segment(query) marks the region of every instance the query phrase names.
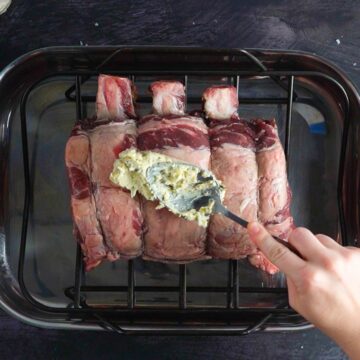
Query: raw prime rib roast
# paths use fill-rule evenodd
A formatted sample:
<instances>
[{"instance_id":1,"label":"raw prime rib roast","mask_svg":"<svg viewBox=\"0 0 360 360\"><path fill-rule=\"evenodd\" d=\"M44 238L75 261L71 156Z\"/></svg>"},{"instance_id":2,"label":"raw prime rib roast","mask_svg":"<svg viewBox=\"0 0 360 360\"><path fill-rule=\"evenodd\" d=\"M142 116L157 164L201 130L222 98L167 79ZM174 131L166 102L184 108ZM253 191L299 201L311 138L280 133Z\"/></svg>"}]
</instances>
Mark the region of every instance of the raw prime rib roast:
<instances>
[{"instance_id":1,"label":"raw prime rib roast","mask_svg":"<svg viewBox=\"0 0 360 360\"><path fill-rule=\"evenodd\" d=\"M210 152L207 127L201 118L185 115L184 110L185 89L183 83L171 81L160 81L152 84L150 88L153 96L153 114L146 116L140 120L137 143L140 150L150 150L208 169L210 160ZM188 221L173 214L165 208L156 210L158 203L144 200L143 208L146 226L146 230L144 234L144 259L164 261L187 262L206 258L205 252L206 248L206 229L201 227L194 221Z\"/></svg>"},{"instance_id":2,"label":"raw prime rib roast","mask_svg":"<svg viewBox=\"0 0 360 360\"><path fill-rule=\"evenodd\" d=\"M109 178L115 160L121 151L136 145L136 137L137 133L132 95L132 84L127 78L123 78L100 75L98 82L98 90L96 104L97 118L78 121L67 143L65 156L69 177L71 196L71 204L74 223L74 233L80 244L84 255L86 271L94 268L104 259L115 260L120 257L131 258L142 254L142 231L143 221L138 198L131 198L130 193L112 184Z\"/></svg>"},{"instance_id":3,"label":"raw prime rib roast","mask_svg":"<svg viewBox=\"0 0 360 360\"><path fill-rule=\"evenodd\" d=\"M249 221L261 221L270 233L286 240L294 226L290 211L291 192L287 181L285 156L279 138L274 120L258 120L246 121L237 116L238 100L236 88L231 86L214 86L206 90L203 95L204 111L209 127L201 117L185 114L185 89L183 84L177 81L156 81L149 86L153 97L153 113L135 122L136 117L133 101L133 86L130 79L100 75L96 104L97 115L94 119L78 120L67 143L65 156L71 191L71 204L74 223L74 233L81 246L84 255L86 271L95 268L103 259L133 258L141 255L146 259L158 261L182 263L209 258L226 259L237 259L248 258L251 264L271 274L279 270L265 258L250 239L246 229L222 215L212 215L207 229L201 227L194 221L188 221L173 214L165 208L157 209L157 203L137 196L132 198L129 192L111 183L109 177L115 160L121 152L130 147L156 152L211 170L226 188L224 205L236 214Z\"/></svg>"}]
</instances>

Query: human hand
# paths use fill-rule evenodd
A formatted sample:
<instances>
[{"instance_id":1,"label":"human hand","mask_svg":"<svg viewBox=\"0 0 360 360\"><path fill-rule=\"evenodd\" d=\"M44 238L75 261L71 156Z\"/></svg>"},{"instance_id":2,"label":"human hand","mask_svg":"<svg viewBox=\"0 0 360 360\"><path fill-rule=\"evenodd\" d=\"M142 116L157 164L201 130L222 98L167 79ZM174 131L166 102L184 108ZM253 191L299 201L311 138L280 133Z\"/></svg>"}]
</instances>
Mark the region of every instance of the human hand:
<instances>
[{"instance_id":1,"label":"human hand","mask_svg":"<svg viewBox=\"0 0 360 360\"><path fill-rule=\"evenodd\" d=\"M347 247L343 247L326 235L315 235L305 228L296 228L289 237L289 243L299 251L303 259L298 256L272 238L262 225L255 222L248 225L248 230L251 238L257 246L272 263L285 273L287 280L290 306L321 330L331 337L353 358L360 359L360 249Z\"/></svg>"}]
</instances>

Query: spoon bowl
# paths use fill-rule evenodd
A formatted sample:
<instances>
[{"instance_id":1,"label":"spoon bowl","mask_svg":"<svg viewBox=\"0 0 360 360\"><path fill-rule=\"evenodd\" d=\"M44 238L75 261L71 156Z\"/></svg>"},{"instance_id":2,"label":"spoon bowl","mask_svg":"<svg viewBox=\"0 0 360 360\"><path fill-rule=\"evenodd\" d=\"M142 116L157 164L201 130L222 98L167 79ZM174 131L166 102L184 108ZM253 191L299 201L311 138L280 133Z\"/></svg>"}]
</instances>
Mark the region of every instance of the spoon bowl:
<instances>
[{"instance_id":1,"label":"spoon bowl","mask_svg":"<svg viewBox=\"0 0 360 360\"><path fill-rule=\"evenodd\" d=\"M182 213L193 209L198 210L202 207L206 207L212 202L217 200L221 202L221 195L222 187L213 174L196 166L187 163L161 162L153 165L148 168L146 174L146 179L150 189L156 198L160 200L166 207L179 213ZM183 174L192 176L187 178L182 181L182 179L174 179L173 175L176 170ZM173 182L169 181L171 177Z\"/></svg>"}]
</instances>

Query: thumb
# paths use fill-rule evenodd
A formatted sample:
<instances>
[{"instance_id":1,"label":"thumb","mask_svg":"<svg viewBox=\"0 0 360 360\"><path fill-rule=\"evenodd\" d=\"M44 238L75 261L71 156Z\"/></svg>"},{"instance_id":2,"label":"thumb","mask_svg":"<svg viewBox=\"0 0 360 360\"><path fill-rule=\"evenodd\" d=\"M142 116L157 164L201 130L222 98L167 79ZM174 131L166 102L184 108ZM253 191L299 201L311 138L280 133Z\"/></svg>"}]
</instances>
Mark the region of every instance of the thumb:
<instances>
[{"instance_id":1,"label":"thumb","mask_svg":"<svg viewBox=\"0 0 360 360\"><path fill-rule=\"evenodd\" d=\"M271 262L287 275L295 277L299 270L305 263L304 261L284 246L272 238L272 237L262 225L256 222L249 223L247 228L250 236L252 240L255 244L263 253L268 259Z\"/></svg>"}]
</instances>

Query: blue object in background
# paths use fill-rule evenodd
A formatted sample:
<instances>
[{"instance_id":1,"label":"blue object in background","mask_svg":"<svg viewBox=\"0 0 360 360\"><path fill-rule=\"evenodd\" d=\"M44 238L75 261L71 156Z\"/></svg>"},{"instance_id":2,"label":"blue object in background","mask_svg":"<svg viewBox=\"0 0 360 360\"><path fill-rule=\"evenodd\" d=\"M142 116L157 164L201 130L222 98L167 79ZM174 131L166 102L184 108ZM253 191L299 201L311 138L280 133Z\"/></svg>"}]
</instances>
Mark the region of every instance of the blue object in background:
<instances>
[{"instance_id":1,"label":"blue object in background","mask_svg":"<svg viewBox=\"0 0 360 360\"><path fill-rule=\"evenodd\" d=\"M318 109L308 104L302 103L297 103L295 102L293 106L293 110L299 113L304 119L307 123L309 127L311 133L321 135L326 135L327 129L324 116Z\"/></svg>"}]
</instances>

